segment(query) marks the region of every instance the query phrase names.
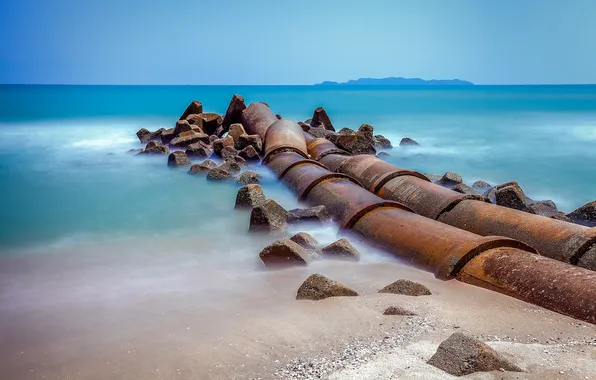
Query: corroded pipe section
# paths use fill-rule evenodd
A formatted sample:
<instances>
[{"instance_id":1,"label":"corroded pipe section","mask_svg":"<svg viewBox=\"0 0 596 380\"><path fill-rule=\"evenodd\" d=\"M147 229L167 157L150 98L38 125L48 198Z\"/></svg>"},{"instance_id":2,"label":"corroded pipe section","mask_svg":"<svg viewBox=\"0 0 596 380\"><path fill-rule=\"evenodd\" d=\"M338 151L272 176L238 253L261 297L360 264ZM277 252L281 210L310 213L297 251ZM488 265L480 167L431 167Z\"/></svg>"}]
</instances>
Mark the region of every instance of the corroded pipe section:
<instances>
[{"instance_id":1,"label":"corroded pipe section","mask_svg":"<svg viewBox=\"0 0 596 380\"><path fill-rule=\"evenodd\" d=\"M303 131L301 127L293 121L282 119L276 121L270 125L265 134L265 156L263 160L265 164L269 161L271 157L278 153L291 151L297 153L305 158L309 158Z\"/></svg>"},{"instance_id":2,"label":"corroded pipe section","mask_svg":"<svg viewBox=\"0 0 596 380\"><path fill-rule=\"evenodd\" d=\"M259 134L264 141L268 130L269 126L278 120L269 107L263 103L258 102L256 103L251 103L242 113L241 118L244 129L249 134Z\"/></svg>"},{"instance_id":3,"label":"corroded pipe section","mask_svg":"<svg viewBox=\"0 0 596 380\"><path fill-rule=\"evenodd\" d=\"M329 154L320 159L319 162L325 166L328 169L333 172L339 172L342 165L344 165L346 161L351 157L349 156L333 154Z\"/></svg>"},{"instance_id":4,"label":"corroded pipe section","mask_svg":"<svg viewBox=\"0 0 596 380\"><path fill-rule=\"evenodd\" d=\"M300 164L309 163L320 167L325 168L320 162L305 158L295 152L291 151L286 151L288 152L283 152L276 155L275 160L269 160L268 167L277 175L278 179L282 179L289 170L295 166Z\"/></svg>"},{"instance_id":5,"label":"corroded pipe section","mask_svg":"<svg viewBox=\"0 0 596 380\"><path fill-rule=\"evenodd\" d=\"M335 154L349 156L350 154L344 150L340 149L328 140L323 138L316 138L307 140L307 146L308 152L311 157L317 161L330 154Z\"/></svg>"}]
</instances>

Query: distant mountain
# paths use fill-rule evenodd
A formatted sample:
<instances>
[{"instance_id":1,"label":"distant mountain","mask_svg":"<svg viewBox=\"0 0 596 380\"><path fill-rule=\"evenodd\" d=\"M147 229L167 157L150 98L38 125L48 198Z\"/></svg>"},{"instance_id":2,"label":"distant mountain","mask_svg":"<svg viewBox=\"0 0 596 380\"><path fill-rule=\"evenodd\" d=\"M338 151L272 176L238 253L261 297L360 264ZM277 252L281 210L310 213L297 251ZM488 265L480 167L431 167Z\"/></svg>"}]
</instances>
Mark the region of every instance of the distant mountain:
<instances>
[{"instance_id":1,"label":"distant mountain","mask_svg":"<svg viewBox=\"0 0 596 380\"><path fill-rule=\"evenodd\" d=\"M322 85L326 86L337 85L475 85L471 82L457 79L438 79L426 80L419 78L387 77L389 78L362 78L355 80L349 80L349 81L340 83L331 81L324 81L315 85Z\"/></svg>"}]
</instances>

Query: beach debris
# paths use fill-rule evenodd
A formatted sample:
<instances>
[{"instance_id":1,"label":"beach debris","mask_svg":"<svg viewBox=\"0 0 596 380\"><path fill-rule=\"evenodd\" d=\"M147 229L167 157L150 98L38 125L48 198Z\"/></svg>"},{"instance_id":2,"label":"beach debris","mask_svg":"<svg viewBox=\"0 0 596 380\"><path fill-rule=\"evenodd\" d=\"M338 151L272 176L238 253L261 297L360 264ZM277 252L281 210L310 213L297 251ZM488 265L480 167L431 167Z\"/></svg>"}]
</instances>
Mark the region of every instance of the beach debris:
<instances>
[{"instance_id":1,"label":"beach debris","mask_svg":"<svg viewBox=\"0 0 596 380\"><path fill-rule=\"evenodd\" d=\"M313 114L312 120L308 123L311 127L316 128L323 128L334 133L335 129L328 115L323 107L317 107Z\"/></svg>"},{"instance_id":2,"label":"beach debris","mask_svg":"<svg viewBox=\"0 0 596 380\"><path fill-rule=\"evenodd\" d=\"M502 371L523 372L520 368L509 361L485 343L473 338L458 332L453 334L439 345L437 351L430 359L427 363L444 371L452 375L458 376L462 376L477 372Z\"/></svg>"},{"instance_id":3,"label":"beach debris","mask_svg":"<svg viewBox=\"0 0 596 380\"><path fill-rule=\"evenodd\" d=\"M378 149L392 149L393 147L389 139L386 138L382 135L375 135L373 138L375 148Z\"/></svg>"},{"instance_id":4,"label":"beach debris","mask_svg":"<svg viewBox=\"0 0 596 380\"><path fill-rule=\"evenodd\" d=\"M265 202L266 198L262 189L260 185L254 184L249 184L240 188L237 193L235 205L235 209L252 208L264 202Z\"/></svg>"},{"instance_id":5,"label":"beach debris","mask_svg":"<svg viewBox=\"0 0 596 380\"><path fill-rule=\"evenodd\" d=\"M176 137L175 132L175 128L171 128L162 132L160 137L162 144L169 144L171 140L175 137Z\"/></svg>"},{"instance_id":6,"label":"beach debris","mask_svg":"<svg viewBox=\"0 0 596 380\"><path fill-rule=\"evenodd\" d=\"M257 152L253 146L248 146L244 148L239 152L238 151L238 156L244 159L245 161L256 162L260 161L259 153Z\"/></svg>"},{"instance_id":7,"label":"beach debris","mask_svg":"<svg viewBox=\"0 0 596 380\"><path fill-rule=\"evenodd\" d=\"M311 259L311 255L310 252L295 242L289 239L284 239L275 242L269 245L262 250L259 255L260 258L267 268L279 268L293 266L306 266Z\"/></svg>"},{"instance_id":8,"label":"beach debris","mask_svg":"<svg viewBox=\"0 0 596 380\"><path fill-rule=\"evenodd\" d=\"M388 285L379 291L379 293L388 293L404 295L412 296L416 296L431 295L431 291L425 286L419 283L415 282L405 279L400 279Z\"/></svg>"},{"instance_id":9,"label":"beach debris","mask_svg":"<svg viewBox=\"0 0 596 380\"><path fill-rule=\"evenodd\" d=\"M179 119L180 120L185 120L189 115L194 114L199 114L203 112L203 108L202 103L197 100L195 100L189 104Z\"/></svg>"},{"instance_id":10,"label":"beach debris","mask_svg":"<svg viewBox=\"0 0 596 380\"><path fill-rule=\"evenodd\" d=\"M535 213L530 207L531 199L527 197L517 182L510 182L496 186L495 198L497 206L498 205L514 209L530 213Z\"/></svg>"},{"instance_id":11,"label":"beach debris","mask_svg":"<svg viewBox=\"0 0 596 380\"><path fill-rule=\"evenodd\" d=\"M451 188L453 189L451 190L464 194L469 194L476 195L479 193L471 187L463 183L460 183Z\"/></svg>"},{"instance_id":12,"label":"beach debris","mask_svg":"<svg viewBox=\"0 0 596 380\"><path fill-rule=\"evenodd\" d=\"M492 187L488 182L480 180L477 180L479 181L475 181L472 185L472 188L477 191L477 192L482 193L491 188Z\"/></svg>"},{"instance_id":13,"label":"beach debris","mask_svg":"<svg viewBox=\"0 0 596 380\"><path fill-rule=\"evenodd\" d=\"M329 222L331 218L325 206L323 205L307 208L293 209L288 211L288 223L309 222Z\"/></svg>"},{"instance_id":14,"label":"beach debris","mask_svg":"<svg viewBox=\"0 0 596 380\"><path fill-rule=\"evenodd\" d=\"M578 208L566 216L575 223L583 225L590 227L596 227L596 201L592 201Z\"/></svg>"},{"instance_id":15,"label":"beach debris","mask_svg":"<svg viewBox=\"0 0 596 380\"><path fill-rule=\"evenodd\" d=\"M416 141L415 140L408 137L403 137L405 138L402 138L399 144L401 146L419 146L420 144Z\"/></svg>"},{"instance_id":16,"label":"beach debris","mask_svg":"<svg viewBox=\"0 0 596 380\"><path fill-rule=\"evenodd\" d=\"M157 141L150 141L146 146L139 154L169 154L170 152L168 147L164 145Z\"/></svg>"},{"instance_id":17,"label":"beach debris","mask_svg":"<svg viewBox=\"0 0 596 380\"><path fill-rule=\"evenodd\" d=\"M309 234L305 232L300 232L289 238L302 247L306 249L311 251L318 252L321 246L316 239Z\"/></svg>"},{"instance_id":18,"label":"beach debris","mask_svg":"<svg viewBox=\"0 0 596 380\"><path fill-rule=\"evenodd\" d=\"M399 306L389 306L383 313L383 315L390 315L409 316L413 316L417 314L413 312L403 308Z\"/></svg>"},{"instance_id":19,"label":"beach debris","mask_svg":"<svg viewBox=\"0 0 596 380\"><path fill-rule=\"evenodd\" d=\"M145 144L151 141L157 141L161 140L161 134L166 130L163 128L161 128L153 132L150 131L145 128L140 128L136 133L137 137L139 138L140 142Z\"/></svg>"},{"instance_id":20,"label":"beach debris","mask_svg":"<svg viewBox=\"0 0 596 380\"><path fill-rule=\"evenodd\" d=\"M231 173L220 166L212 169L207 173L207 180L212 181L221 181L230 180L234 178L234 174Z\"/></svg>"},{"instance_id":21,"label":"beach debris","mask_svg":"<svg viewBox=\"0 0 596 380\"><path fill-rule=\"evenodd\" d=\"M229 147L233 148L234 144L234 140L232 136L229 135L225 137L215 140L212 144L213 150L216 155L221 157L223 149Z\"/></svg>"},{"instance_id":22,"label":"beach debris","mask_svg":"<svg viewBox=\"0 0 596 380\"><path fill-rule=\"evenodd\" d=\"M287 224L287 211L275 201L271 199L268 199L252 208L250 220L249 231L259 231L270 232L285 231Z\"/></svg>"},{"instance_id":23,"label":"beach debris","mask_svg":"<svg viewBox=\"0 0 596 380\"><path fill-rule=\"evenodd\" d=\"M167 165L171 167L174 167L190 165L191 163L188 157L185 152L181 151L174 151L168 156L168 160Z\"/></svg>"},{"instance_id":24,"label":"beach debris","mask_svg":"<svg viewBox=\"0 0 596 380\"><path fill-rule=\"evenodd\" d=\"M437 183L438 184L445 187L451 188L458 184L463 183L463 179L462 179L461 175L458 174L453 172L446 172L442 177Z\"/></svg>"},{"instance_id":25,"label":"beach debris","mask_svg":"<svg viewBox=\"0 0 596 380\"><path fill-rule=\"evenodd\" d=\"M336 134L332 141L335 144L340 148L345 150L350 153L355 155L362 154L367 154L376 155L376 150L374 144L373 134L374 130L373 127L367 124L362 124L356 133L351 135L342 135Z\"/></svg>"},{"instance_id":26,"label":"beach debris","mask_svg":"<svg viewBox=\"0 0 596 380\"><path fill-rule=\"evenodd\" d=\"M190 168L188 173L191 174L198 174L207 173L212 169L216 168L218 165L214 161L210 160L206 160L199 164L193 164Z\"/></svg>"},{"instance_id":27,"label":"beach debris","mask_svg":"<svg viewBox=\"0 0 596 380\"><path fill-rule=\"evenodd\" d=\"M261 182L262 176L258 173L252 170L245 170L239 177L237 181L238 184L246 185L249 184L257 184Z\"/></svg>"},{"instance_id":28,"label":"beach debris","mask_svg":"<svg viewBox=\"0 0 596 380\"><path fill-rule=\"evenodd\" d=\"M245 130L242 124L238 123L235 123L229 126L228 136L231 136L234 140L235 142L238 141L239 137L242 135L246 134Z\"/></svg>"},{"instance_id":29,"label":"beach debris","mask_svg":"<svg viewBox=\"0 0 596 380\"><path fill-rule=\"evenodd\" d=\"M187 147L185 153L186 151L187 156L192 157L198 157L207 158L211 157L213 153L209 145L203 142L204 141L200 141L192 144Z\"/></svg>"},{"instance_id":30,"label":"beach debris","mask_svg":"<svg viewBox=\"0 0 596 380\"><path fill-rule=\"evenodd\" d=\"M309 276L298 289L296 299L301 300L320 300L331 297L348 296L358 296L357 292L347 287L320 274L314 274Z\"/></svg>"},{"instance_id":31,"label":"beach debris","mask_svg":"<svg viewBox=\"0 0 596 380\"><path fill-rule=\"evenodd\" d=\"M181 133L171 140L169 144L173 147L178 147L185 148L190 145L202 141L208 144L209 136L201 132L198 132L194 130L189 130L191 131L186 131Z\"/></svg>"},{"instance_id":32,"label":"beach debris","mask_svg":"<svg viewBox=\"0 0 596 380\"><path fill-rule=\"evenodd\" d=\"M243 97L239 95L234 94L229 104L226 112L222 121L222 127L224 132L226 132L230 129L232 124L237 123L241 121L242 112L246 109L246 105Z\"/></svg>"},{"instance_id":33,"label":"beach debris","mask_svg":"<svg viewBox=\"0 0 596 380\"><path fill-rule=\"evenodd\" d=\"M262 142L261 136L257 134L251 135L245 134L241 134L235 142L234 147L237 150L241 150L248 146L252 146L257 152L261 152L263 147Z\"/></svg>"},{"instance_id":34,"label":"beach debris","mask_svg":"<svg viewBox=\"0 0 596 380\"><path fill-rule=\"evenodd\" d=\"M358 250L346 239L342 238L328 245L321 250L321 254L326 258L333 259L340 259L352 261L360 261L360 254Z\"/></svg>"}]
</instances>

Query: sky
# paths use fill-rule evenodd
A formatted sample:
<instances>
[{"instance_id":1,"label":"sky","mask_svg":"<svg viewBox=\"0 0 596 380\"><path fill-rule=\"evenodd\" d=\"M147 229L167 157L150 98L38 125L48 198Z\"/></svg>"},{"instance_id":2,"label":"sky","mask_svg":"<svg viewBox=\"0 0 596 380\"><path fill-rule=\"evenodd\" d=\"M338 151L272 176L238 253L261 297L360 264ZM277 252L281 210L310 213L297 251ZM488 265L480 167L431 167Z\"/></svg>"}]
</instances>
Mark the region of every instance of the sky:
<instances>
[{"instance_id":1,"label":"sky","mask_svg":"<svg viewBox=\"0 0 596 380\"><path fill-rule=\"evenodd\" d=\"M98 1L76 0L2 0L0 6L0 83L45 84L311 84L327 80L342 81L364 77L384 77L395 76L446 79L459 78L479 84L596 84L596 0L365 0L309 0L295 1L273 0L108 0Z\"/></svg>"}]
</instances>

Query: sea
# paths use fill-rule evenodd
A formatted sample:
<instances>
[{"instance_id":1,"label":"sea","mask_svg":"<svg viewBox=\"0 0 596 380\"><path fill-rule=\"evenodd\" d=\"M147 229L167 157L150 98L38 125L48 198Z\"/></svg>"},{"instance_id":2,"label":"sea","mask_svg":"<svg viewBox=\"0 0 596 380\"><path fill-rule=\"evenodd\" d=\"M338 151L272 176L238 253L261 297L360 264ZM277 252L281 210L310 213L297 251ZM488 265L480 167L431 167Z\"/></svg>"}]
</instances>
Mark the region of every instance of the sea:
<instances>
[{"instance_id":1,"label":"sea","mask_svg":"<svg viewBox=\"0 0 596 380\"><path fill-rule=\"evenodd\" d=\"M134 133L139 129L171 128L191 101L200 100L206 112L224 113L233 94L242 95L247 103L264 100L281 117L297 121L311 118L315 107L324 106L337 130L344 127L356 129L365 122L394 143L386 160L400 167L440 175L448 171L459 173L468 185L480 179L493 185L516 180L529 197L538 200L551 199L566 213L596 198L596 86L238 86L22 86L0 86L0 273L0 349L7 378L33 378L28 369L39 371L44 355L55 366L48 373L58 374L81 358L92 338L100 352L111 352L122 336L132 340L146 331L137 331L132 315L152 315L149 310L175 310L186 318L238 300L250 289L269 286L257 253L274 238L248 234L249 213L233 210L238 185L234 182L216 183L207 181L203 175L187 175L188 168L169 169L166 156L138 156L127 151L143 147ZM292 193L264 167L257 165L252 168L262 174L265 194L289 209L301 206ZM292 228L309 232L323 244L336 240L337 227L308 225ZM364 264L392 260L383 253L359 246ZM114 335L103 335L124 317L129 322ZM418 147L399 147L399 141L405 136L420 142Z\"/></svg>"}]
</instances>

